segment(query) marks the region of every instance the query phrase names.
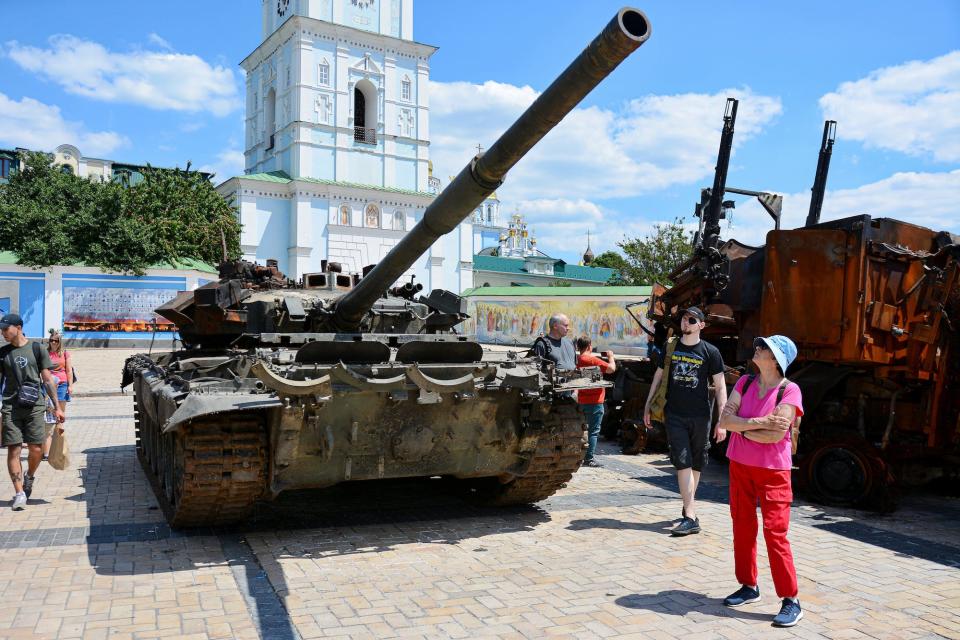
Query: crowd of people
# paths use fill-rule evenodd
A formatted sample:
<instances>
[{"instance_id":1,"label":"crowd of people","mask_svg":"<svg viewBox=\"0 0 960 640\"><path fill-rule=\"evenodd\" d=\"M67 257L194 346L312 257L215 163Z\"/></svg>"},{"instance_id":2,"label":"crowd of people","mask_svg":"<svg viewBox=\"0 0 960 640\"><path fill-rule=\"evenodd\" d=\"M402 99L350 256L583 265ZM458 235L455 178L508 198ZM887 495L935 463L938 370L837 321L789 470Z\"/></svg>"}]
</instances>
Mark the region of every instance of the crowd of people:
<instances>
[{"instance_id":1,"label":"crowd of people","mask_svg":"<svg viewBox=\"0 0 960 640\"><path fill-rule=\"evenodd\" d=\"M755 339L752 361L757 373L739 377L728 399L724 363L719 349L700 337L707 324L705 314L695 306L682 311L679 336L670 338L653 378L644 409L644 423L650 428L657 396L666 401L658 418L664 424L671 462L676 470L682 505L680 520L671 532L675 537L701 533L695 497L711 444L711 427L716 443L728 439L730 513L732 522L735 576L741 587L724 599L724 606L735 607L760 601L757 561L758 520L755 513L759 502L774 588L782 606L773 620L775 626L792 627L804 616L798 597L798 584L788 533L792 499L791 468L797 426L803 413L800 387L784 377L797 354L797 347L788 337L777 335ZM589 336L569 339L570 321L564 314L556 314L548 320L548 333L535 341L532 352L562 371L598 366L603 373L615 372L617 365L614 353L594 354ZM583 465L597 468L596 449L604 413L605 389L580 389L576 394L587 426L587 444Z\"/></svg>"}]
</instances>

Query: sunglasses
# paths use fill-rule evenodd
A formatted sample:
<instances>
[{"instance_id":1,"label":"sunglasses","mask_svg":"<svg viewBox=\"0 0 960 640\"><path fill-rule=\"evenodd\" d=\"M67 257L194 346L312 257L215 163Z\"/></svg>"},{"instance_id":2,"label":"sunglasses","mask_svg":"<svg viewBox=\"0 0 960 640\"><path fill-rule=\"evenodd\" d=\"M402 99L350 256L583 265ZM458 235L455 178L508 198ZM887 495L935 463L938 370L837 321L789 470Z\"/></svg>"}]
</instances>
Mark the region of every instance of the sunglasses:
<instances>
[{"instance_id":1,"label":"sunglasses","mask_svg":"<svg viewBox=\"0 0 960 640\"><path fill-rule=\"evenodd\" d=\"M701 321L697 318L692 316L686 316L684 320L689 324L693 325L698 323Z\"/></svg>"},{"instance_id":2,"label":"sunglasses","mask_svg":"<svg viewBox=\"0 0 960 640\"><path fill-rule=\"evenodd\" d=\"M50 339L49 342L52 343L60 343L60 340L58 339Z\"/></svg>"}]
</instances>

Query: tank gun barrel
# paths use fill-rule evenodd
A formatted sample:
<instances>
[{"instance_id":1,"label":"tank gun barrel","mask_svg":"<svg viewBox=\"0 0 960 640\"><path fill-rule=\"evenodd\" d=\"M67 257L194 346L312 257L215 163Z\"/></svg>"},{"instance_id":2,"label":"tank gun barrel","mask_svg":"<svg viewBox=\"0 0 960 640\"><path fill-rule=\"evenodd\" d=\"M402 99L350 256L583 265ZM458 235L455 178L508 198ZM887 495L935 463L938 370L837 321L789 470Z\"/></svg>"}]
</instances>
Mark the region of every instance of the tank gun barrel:
<instances>
[{"instance_id":1,"label":"tank gun barrel","mask_svg":"<svg viewBox=\"0 0 960 640\"><path fill-rule=\"evenodd\" d=\"M648 39L651 31L647 16L636 8L622 8L603 30L586 48L487 151L476 156L440 194L426 210L422 218L356 287L336 301L332 322L337 331L352 332L358 330L364 315L378 298L441 236L453 230L485 199L500 186L507 172L538 142L564 118L579 102L629 55Z\"/></svg>"}]
</instances>

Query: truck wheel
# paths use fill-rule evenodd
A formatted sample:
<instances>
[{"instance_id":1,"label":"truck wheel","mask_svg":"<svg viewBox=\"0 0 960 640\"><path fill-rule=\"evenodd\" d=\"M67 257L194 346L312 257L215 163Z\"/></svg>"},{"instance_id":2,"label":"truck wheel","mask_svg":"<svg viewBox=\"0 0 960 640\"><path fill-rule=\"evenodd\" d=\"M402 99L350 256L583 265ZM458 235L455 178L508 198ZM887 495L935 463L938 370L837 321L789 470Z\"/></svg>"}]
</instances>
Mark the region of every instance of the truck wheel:
<instances>
[{"instance_id":1,"label":"truck wheel","mask_svg":"<svg viewBox=\"0 0 960 640\"><path fill-rule=\"evenodd\" d=\"M826 439L814 445L811 452L802 460L801 471L807 488L814 500L836 506L872 506L886 511L891 503L893 478L878 450L858 435L852 434Z\"/></svg>"}]
</instances>

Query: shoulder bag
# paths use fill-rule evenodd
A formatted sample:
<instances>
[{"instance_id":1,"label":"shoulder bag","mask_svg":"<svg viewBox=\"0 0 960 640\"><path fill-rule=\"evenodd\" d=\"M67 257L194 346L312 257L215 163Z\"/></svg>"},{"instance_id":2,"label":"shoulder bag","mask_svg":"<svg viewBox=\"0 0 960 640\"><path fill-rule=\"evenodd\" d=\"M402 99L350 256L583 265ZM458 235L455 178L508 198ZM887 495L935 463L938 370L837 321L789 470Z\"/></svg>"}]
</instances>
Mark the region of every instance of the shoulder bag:
<instances>
[{"instance_id":1,"label":"shoulder bag","mask_svg":"<svg viewBox=\"0 0 960 640\"><path fill-rule=\"evenodd\" d=\"M665 423L665 412L669 382L670 369L672 364L672 356L679 338L673 337L668 340L664 355L663 368L663 375L660 383L650 403L650 416L652 421L656 421L661 423Z\"/></svg>"}]
</instances>

